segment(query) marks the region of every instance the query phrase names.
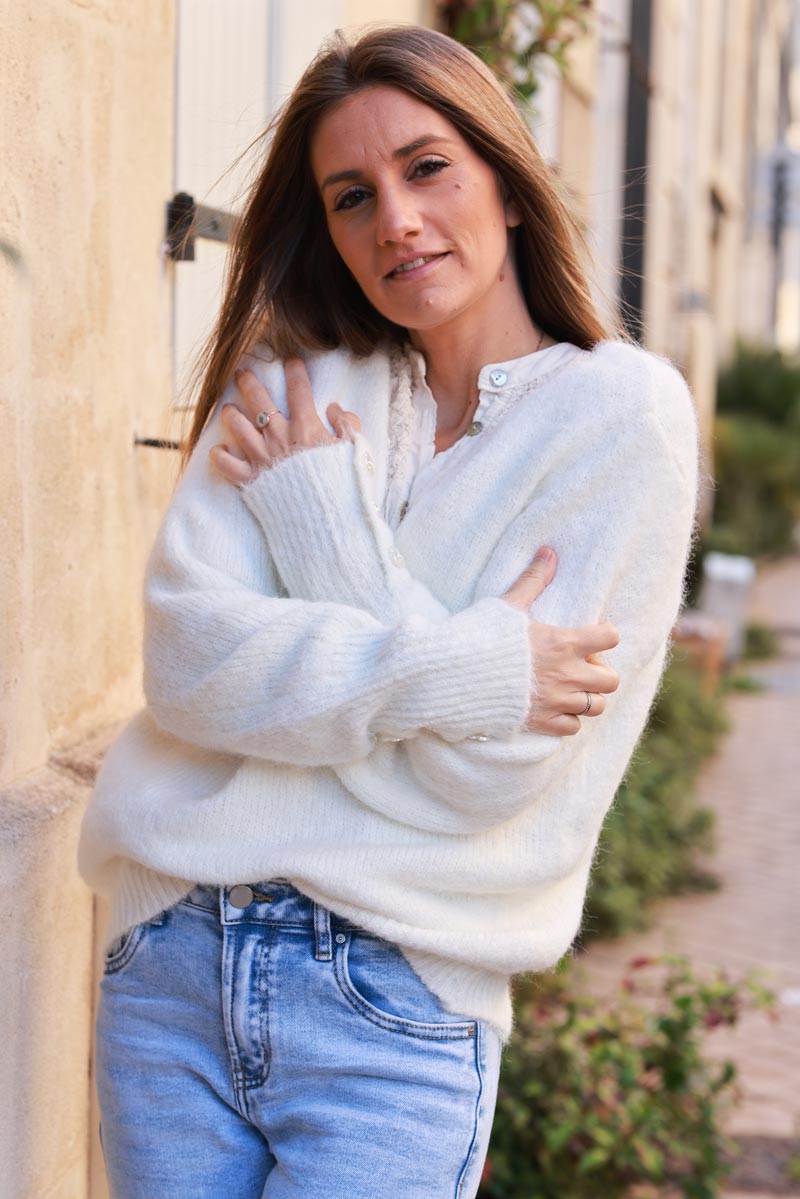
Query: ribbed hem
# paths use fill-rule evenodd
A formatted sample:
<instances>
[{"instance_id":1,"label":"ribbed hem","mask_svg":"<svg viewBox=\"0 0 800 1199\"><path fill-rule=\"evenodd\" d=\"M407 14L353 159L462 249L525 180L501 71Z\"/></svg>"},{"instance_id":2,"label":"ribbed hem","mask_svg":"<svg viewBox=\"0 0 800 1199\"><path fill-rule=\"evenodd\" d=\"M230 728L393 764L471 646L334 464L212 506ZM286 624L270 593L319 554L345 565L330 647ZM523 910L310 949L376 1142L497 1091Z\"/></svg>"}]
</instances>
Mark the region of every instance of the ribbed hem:
<instances>
[{"instance_id":1,"label":"ribbed hem","mask_svg":"<svg viewBox=\"0 0 800 1199\"><path fill-rule=\"evenodd\" d=\"M115 875L115 886L113 892L106 896L108 903L108 915L102 948L104 953L115 940L135 924L145 922L184 898L195 886L197 882L171 877L151 870L131 860L122 859Z\"/></svg>"}]
</instances>

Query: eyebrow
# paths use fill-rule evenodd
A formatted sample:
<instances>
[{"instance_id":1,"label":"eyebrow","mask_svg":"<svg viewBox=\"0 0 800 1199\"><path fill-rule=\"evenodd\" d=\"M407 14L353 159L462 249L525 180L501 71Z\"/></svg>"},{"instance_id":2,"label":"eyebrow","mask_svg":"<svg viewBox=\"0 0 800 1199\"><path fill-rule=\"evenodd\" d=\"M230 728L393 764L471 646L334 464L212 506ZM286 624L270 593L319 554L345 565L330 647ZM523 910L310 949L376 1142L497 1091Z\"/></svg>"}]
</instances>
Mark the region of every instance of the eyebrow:
<instances>
[{"instance_id":1,"label":"eyebrow","mask_svg":"<svg viewBox=\"0 0 800 1199\"><path fill-rule=\"evenodd\" d=\"M395 150L392 154L392 159L397 160L407 157L425 146L436 143L445 142L452 140L443 135L423 135L410 143ZM328 175L321 185L321 192L332 184L359 179L363 173L357 169L351 169Z\"/></svg>"}]
</instances>

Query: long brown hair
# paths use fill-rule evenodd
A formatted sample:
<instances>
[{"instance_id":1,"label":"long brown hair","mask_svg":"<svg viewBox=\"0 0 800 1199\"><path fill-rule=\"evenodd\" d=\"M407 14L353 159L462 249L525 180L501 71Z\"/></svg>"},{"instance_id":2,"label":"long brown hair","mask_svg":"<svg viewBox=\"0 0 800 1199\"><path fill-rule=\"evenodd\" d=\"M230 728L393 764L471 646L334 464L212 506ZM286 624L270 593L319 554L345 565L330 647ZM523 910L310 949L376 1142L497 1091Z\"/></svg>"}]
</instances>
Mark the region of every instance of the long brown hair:
<instances>
[{"instance_id":1,"label":"long brown hair","mask_svg":"<svg viewBox=\"0 0 800 1199\"><path fill-rule=\"evenodd\" d=\"M339 30L314 59L264 135L271 135L268 154L241 216L230 251L224 299L215 328L196 362L194 377L201 385L190 432L182 447L185 464L216 402L245 351L261 339L280 357L344 345L357 356L369 355L380 342L405 340L406 331L388 321L369 303L339 256L329 236L322 201L310 167L310 145L316 124L327 109L370 85L395 86L440 112L499 176L523 216L516 232L516 265L526 304L535 323L554 339L589 348L620 330L607 328L598 315L577 250L584 240L562 197L554 173L542 157L518 110L493 74L474 53L446 35L420 26L369 28L350 43Z\"/></svg>"}]
</instances>

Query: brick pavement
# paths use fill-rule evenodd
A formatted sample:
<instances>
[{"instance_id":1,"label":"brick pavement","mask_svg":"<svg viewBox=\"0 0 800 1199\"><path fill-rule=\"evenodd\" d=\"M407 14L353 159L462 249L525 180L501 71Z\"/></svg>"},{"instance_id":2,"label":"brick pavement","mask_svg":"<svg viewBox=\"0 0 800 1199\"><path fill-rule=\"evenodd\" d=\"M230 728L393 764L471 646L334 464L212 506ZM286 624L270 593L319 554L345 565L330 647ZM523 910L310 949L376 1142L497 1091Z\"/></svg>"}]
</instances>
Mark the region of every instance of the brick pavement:
<instances>
[{"instance_id":1,"label":"brick pavement","mask_svg":"<svg viewBox=\"0 0 800 1199\"><path fill-rule=\"evenodd\" d=\"M717 848L710 865L723 884L720 891L671 899L656 906L650 931L593 946L575 962L579 977L590 992L603 995L615 986L631 957L665 951L686 954L698 969L721 964L736 978L753 968L761 969L763 981L778 994L778 1020L772 1024L763 1013L747 1013L735 1029L716 1030L708 1037L708 1054L733 1058L737 1065L744 1099L726 1127L744 1144L774 1145L777 1156L800 1152L800 1063L800 639L800 556L759 569L748 616L782 630L780 657L765 663L742 663L739 669L762 680L769 689L759 693L731 693L727 701L732 728L715 759L707 764L698 785L698 799L717 813ZM800 1195L800 1183L784 1188L753 1176L726 1194L725 1199L769 1199L775 1194Z\"/></svg>"}]
</instances>

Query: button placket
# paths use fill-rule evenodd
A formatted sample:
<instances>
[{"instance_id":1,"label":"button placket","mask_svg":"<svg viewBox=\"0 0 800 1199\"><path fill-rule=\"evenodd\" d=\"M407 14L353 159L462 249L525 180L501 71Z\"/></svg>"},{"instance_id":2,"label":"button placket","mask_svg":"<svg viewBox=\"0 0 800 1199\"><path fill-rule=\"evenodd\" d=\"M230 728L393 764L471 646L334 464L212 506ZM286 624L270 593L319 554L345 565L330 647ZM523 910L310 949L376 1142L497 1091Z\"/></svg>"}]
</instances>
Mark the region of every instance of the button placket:
<instances>
[{"instance_id":1,"label":"button placket","mask_svg":"<svg viewBox=\"0 0 800 1199\"><path fill-rule=\"evenodd\" d=\"M378 550L385 552L390 563L397 569L402 569L407 565L401 552L391 540L389 530L381 526L382 509L379 503L373 498L371 493L372 489L367 480L361 476L360 483L362 498L376 514L378 523L369 522L372 527ZM374 475L376 470L373 456L368 449L359 447L357 454L356 463L362 465L367 474ZM356 475L360 474L357 468Z\"/></svg>"}]
</instances>

